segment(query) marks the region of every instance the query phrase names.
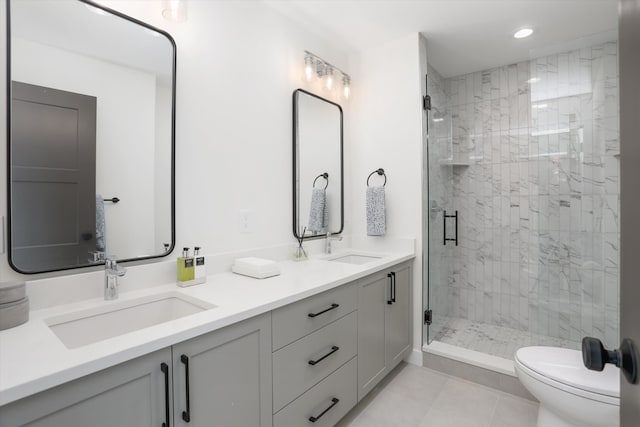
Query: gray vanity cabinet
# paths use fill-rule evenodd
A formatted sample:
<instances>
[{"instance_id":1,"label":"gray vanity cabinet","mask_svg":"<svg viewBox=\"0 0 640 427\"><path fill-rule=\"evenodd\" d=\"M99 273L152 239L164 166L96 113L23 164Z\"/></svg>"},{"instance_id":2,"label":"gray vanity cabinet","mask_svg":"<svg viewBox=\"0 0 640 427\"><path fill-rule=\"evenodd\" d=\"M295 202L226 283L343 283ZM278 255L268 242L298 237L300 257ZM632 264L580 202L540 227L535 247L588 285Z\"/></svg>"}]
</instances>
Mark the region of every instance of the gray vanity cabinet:
<instances>
[{"instance_id":1,"label":"gray vanity cabinet","mask_svg":"<svg viewBox=\"0 0 640 427\"><path fill-rule=\"evenodd\" d=\"M272 427L271 330L271 314L267 313L98 372L20 400L0 408L0 427L15 427L27 425L31 427L124 427L201 426ZM189 371L189 404L186 397L186 373L187 363ZM184 420L183 413L188 407L190 423Z\"/></svg>"},{"instance_id":2,"label":"gray vanity cabinet","mask_svg":"<svg viewBox=\"0 0 640 427\"><path fill-rule=\"evenodd\" d=\"M393 268L361 279L358 290L358 402L373 389L377 383L393 369L411 350L411 334L412 268L410 263L404 263Z\"/></svg>"},{"instance_id":3,"label":"gray vanity cabinet","mask_svg":"<svg viewBox=\"0 0 640 427\"><path fill-rule=\"evenodd\" d=\"M387 276L387 272L381 272L363 279L358 288L358 331L357 335L358 347L358 402L386 375L385 326L385 316L390 280Z\"/></svg>"},{"instance_id":4,"label":"gray vanity cabinet","mask_svg":"<svg viewBox=\"0 0 640 427\"><path fill-rule=\"evenodd\" d=\"M393 300L391 305L387 304L386 311L385 325L386 357L388 368L392 369L406 357L411 350L412 344L412 321L411 317L412 289L412 269L410 264L402 264L390 270L392 280Z\"/></svg>"},{"instance_id":5,"label":"gray vanity cabinet","mask_svg":"<svg viewBox=\"0 0 640 427\"><path fill-rule=\"evenodd\" d=\"M83 426L100 427L160 427L165 423L166 411L169 410L169 421L171 416L171 402L165 402L165 385L170 400L171 375L169 369L171 362L171 349L168 348L158 351L25 398L0 408L0 427L14 427L26 425L33 427L79 427ZM163 365L167 367L165 376Z\"/></svg>"},{"instance_id":6,"label":"gray vanity cabinet","mask_svg":"<svg viewBox=\"0 0 640 427\"><path fill-rule=\"evenodd\" d=\"M328 427L335 424L411 351L412 262L408 261L383 271L251 318L140 357L0 407L0 427L15 427L27 425L31 427L200 427L204 426L239 427L297 427L305 425Z\"/></svg>"},{"instance_id":7,"label":"gray vanity cabinet","mask_svg":"<svg viewBox=\"0 0 640 427\"><path fill-rule=\"evenodd\" d=\"M268 313L173 346L174 412L175 426L194 427L206 426L263 427L272 427L272 418L271 315Z\"/></svg>"},{"instance_id":8,"label":"gray vanity cabinet","mask_svg":"<svg viewBox=\"0 0 640 427\"><path fill-rule=\"evenodd\" d=\"M273 311L273 399L274 427L291 427L310 426L329 427L335 425L357 402L357 286L352 282Z\"/></svg>"}]
</instances>

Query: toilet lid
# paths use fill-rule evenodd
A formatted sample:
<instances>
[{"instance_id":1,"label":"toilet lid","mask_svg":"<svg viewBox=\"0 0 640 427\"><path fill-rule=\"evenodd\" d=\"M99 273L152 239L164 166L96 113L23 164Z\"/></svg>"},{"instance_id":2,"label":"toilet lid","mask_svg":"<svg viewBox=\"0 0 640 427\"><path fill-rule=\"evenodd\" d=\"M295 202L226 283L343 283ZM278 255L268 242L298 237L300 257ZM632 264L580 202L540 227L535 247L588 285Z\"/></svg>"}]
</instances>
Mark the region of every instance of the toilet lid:
<instances>
[{"instance_id":1,"label":"toilet lid","mask_svg":"<svg viewBox=\"0 0 640 427\"><path fill-rule=\"evenodd\" d=\"M618 398L620 394L620 369L608 363L602 372L588 370L583 363L581 351L552 347L535 346L520 348L516 353L516 361L541 375L566 385L590 392Z\"/></svg>"}]
</instances>

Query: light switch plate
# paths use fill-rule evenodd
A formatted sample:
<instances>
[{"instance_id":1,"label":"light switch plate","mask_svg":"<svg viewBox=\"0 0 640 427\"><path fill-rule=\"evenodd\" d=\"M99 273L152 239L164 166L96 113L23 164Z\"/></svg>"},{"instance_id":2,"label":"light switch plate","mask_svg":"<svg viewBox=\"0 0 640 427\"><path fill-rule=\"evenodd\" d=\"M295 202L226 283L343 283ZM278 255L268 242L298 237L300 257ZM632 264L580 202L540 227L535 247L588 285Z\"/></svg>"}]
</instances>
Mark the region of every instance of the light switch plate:
<instances>
[{"instance_id":1,"label":"light switch plate","mask_svg":"<svg viewBox=\"0 0 640 427\"><path fill-rule=\"evenodd\" d=\"M252 233L252 211L248 209L241 209L239 212L239 217L240 233Z\"/></svg>"}]
</instances>

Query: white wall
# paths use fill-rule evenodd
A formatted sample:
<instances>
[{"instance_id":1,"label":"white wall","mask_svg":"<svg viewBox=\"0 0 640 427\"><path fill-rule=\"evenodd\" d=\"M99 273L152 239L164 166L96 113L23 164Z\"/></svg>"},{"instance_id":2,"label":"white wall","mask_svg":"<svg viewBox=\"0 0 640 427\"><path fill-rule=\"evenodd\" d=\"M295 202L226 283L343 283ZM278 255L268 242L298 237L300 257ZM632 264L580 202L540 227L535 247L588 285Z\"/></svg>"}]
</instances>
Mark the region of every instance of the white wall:
<instances>
[{"instance_id":1,"label":"white wall","mask_svg":"<svg viewBox=\"0 0 640 427\"><path fill-rule=\"evenodd\" d=\"M421 43L419 34L415 33L350 56L350 68L353 74L353 96L347 148L350 174L352 179L350 203L352 215L352 235L366 235L365 189L367 176L375 169L382 167L387 174L386 201L387 235L378 240L403 237L416 237L416 259L414 265L414 293L413 297L414 323L413 327L414 351L421 349L422 275L421 244L422 222L421 188L422 184L422 127L420 49Z\"/></svg>"},{"instance_id":2,"label":"white wall","mask_svg":"<svg viewBox=\"0 0 640 427\"><path fill-rule=\"evenodd\" d=\"M368 174L381 166L387 171L387 237L376 238L379 242L398 237L416 238L417 243L414 270L414 350L421 347L422 278L421 239L422 132L420 48L422 42L416 33L349 56L345 51L288 19L260 1L189 1L187 23L169 23L161 18L160 1L130 1L104 0L103 4L168 31L175 38L178 48L176 154L176 247L201 245L207 255L294 242L291 231L292 127L292 92L300 87L341 103L345 116L345 233L366 236L365 209L365 187ZM303 81L303 49L314 52L352 75L352 98L346 105L335 96L320 90L318 81L310 85ZM239 212L250 210L251 233L240 233ZM0 281L17 274L10 271L4 253L0 271ZM1 211L6 217L5 186L0 184ZM5 117L5 105L0 102L0 117ZM4 67L0 63L0 78L4 78ZM0 85L0 96L6 89Z\"/></svg>"},{"instance_id":3,"label":"white wall","mask_svg":"<svg viewBox=\"0 0 640 427\"><path fill-rule=\"evenodd\" d=\"M171 105L172 88L156 79L155 136L154 182L155 204L154 208L155 240L154 245L155 253L160 253L164 243L171 243L171 211L166 207L170 205L171 172L167 167L171 161L171 109L166 107Z\"/></svg>"},{"instance_id":4,"label":"white wall","mask_svg":"<svg viewBox=\"0 0 640 427\"><path fill-rule=\"evenodd\" d=\"M292 238L292 197L291 190L292 168L292 93L298 86L319 94L318 88L302 82L303 49L307 49L346 70L347 56L341 49L286 18L260 1L188 1L188 21L180 24L167 22L161 16L161 1L110 1L102 2L115 9L168 31L175 39L178 48L177 69L176 182L176 247L200 245L209 254L296 242ZM240 233L239 211L249 209L252 233ZM2 215L6 216L5 172L0 171L0 203ZM0 280L20 276L10 270L5 252L0 267ZM6 105L0 102L1 132L5 131ZM5 55L1 54L0 79L5 79ZM4 51L5 27L0 29L0 45ZM5 168L4 150L0 150L0 167ZM4 8L0 8L0 22L4 26ZM4 85L0 85L0 96L6 96ZM170 257L176 257L179 251L174 251Z\"/></svg>"}]
</instances>

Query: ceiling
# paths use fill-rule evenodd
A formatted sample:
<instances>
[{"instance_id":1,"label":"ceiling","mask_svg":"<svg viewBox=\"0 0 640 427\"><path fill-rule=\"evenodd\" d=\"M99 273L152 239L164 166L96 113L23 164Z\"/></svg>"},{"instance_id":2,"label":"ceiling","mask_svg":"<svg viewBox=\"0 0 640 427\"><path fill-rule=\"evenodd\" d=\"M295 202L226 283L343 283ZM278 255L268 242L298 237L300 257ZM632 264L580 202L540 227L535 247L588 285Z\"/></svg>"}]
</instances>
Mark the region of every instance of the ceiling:
<instances>
[{"instance_id":1,"label":"ceiling","mask_svg":"<svg viewBox=\"0 0 640 427\"><path fill-rule=\"evenodd\" d=\"M106 12L100 13L101 9L72 0L43 1L39 0L22 0L18 2L12 2L11 15L11 37L18 39L23 39L104 61L122 65L156 75L160 83L167 84L171 83L172 69L173 47L170 41L161 34Z\"/></svg>"},{"instance_id":2,"label":"ceiling","mask_svg":"<svg viewBox=\"0 0 640 427\"><path fill-rule=\"evenodd\" d=\"M449 77L508 64L554 52L565 51L590 42L615 39L617 31L617 0L265 0L268 4L307 27L344 46L347 51L363 50L414 32L421 32L428 40L428 60L443 76ZM530 38L517 40L512 37L515 30L527 26L534 28L535 32Z\"/></svg>"}]
</instances>

